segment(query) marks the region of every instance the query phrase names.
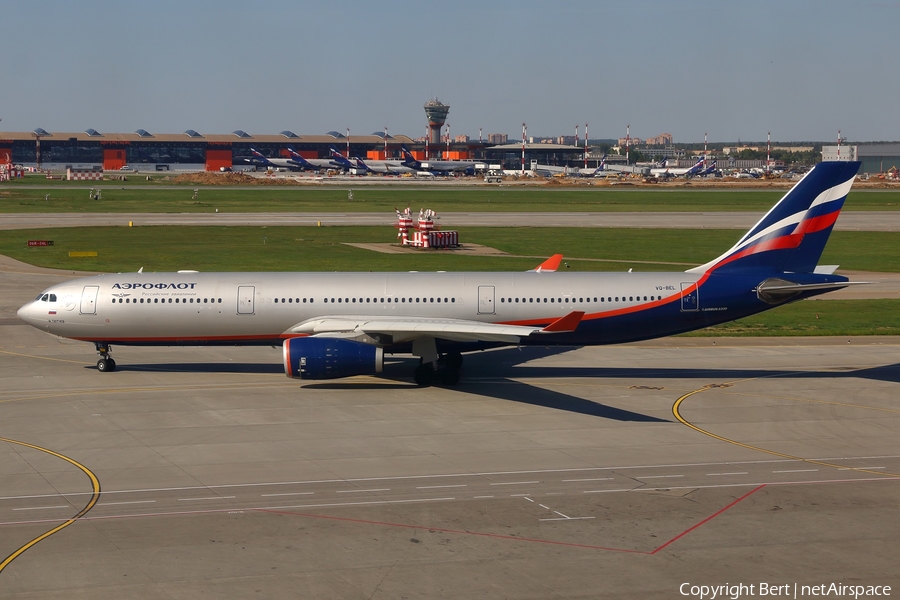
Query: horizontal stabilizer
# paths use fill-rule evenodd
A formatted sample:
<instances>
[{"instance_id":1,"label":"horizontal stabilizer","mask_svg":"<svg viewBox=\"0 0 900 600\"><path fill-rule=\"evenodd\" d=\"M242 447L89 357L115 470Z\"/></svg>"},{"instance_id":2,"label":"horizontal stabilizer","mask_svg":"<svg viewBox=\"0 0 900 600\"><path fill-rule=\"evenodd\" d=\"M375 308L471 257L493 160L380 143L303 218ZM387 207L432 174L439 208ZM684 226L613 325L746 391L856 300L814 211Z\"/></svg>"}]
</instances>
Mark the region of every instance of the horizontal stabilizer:
<instances>
[{"instance_id":1,"label":"horizontal stabilizer","mask_svg":"<svg viewBox=\"0 0 900 600\"><path fill-rule=\"evenodd\" d=\"M833 274L838 269L839 265L819 265L815 267L814 272L816 274L825 275L829 275Z\"/></svg>"},{"instance_id":2,"label":"horizontal stabilizer","mask_svg":"<svg viewBox=\"0 0 900 600\"><path fill-rule=\"evenodd\" d=\"M765 302L773 304L786 301L798 295L803 292L814 291L828 291L842 289L849 286L858 285L865 285L873 282L852 282L848 281L812 283L804 284L795 283L778 278L771 278L761 283L756 290L758 297Z\"/></svg>"},{"instance_id":3,"label":"horizontal stabilizer","mask_svg":"<svg viewBox=\"0 0 900 600\"><path fill-rule=\"evenodd\" d=\"M530 271L537 272L553 272L557 271L562 260L564 254L555 254Z\"/></svg>"}]
</instances>

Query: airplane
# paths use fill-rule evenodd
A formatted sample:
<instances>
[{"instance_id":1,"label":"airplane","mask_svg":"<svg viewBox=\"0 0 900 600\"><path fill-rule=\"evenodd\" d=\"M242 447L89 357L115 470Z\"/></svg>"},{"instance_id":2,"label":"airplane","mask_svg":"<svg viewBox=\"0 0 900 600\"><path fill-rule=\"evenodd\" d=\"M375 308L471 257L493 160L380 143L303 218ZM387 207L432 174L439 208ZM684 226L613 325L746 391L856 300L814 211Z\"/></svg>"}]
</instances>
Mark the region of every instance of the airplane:
<instances>
[{"instance_id":1,"label":"airplane","mask_svg":"<svg viewBox=\"0 0 900 600\"><path fill-rule=\"evenodd\" d=\"M706 158L700 158L694 165L688 168L652 168L650 172L652 176L665 178L682 176L689 177L696 175L703 169L703 164Z\"/></svg>"},{"instance_id":2,"label":"airplane","mask_svg":"<svg viewBox=\"0 0 900 600\"><path fill-rule=\"evenodd\" d=\"M431 160L424 162L418 161L412 154L405 145L401 145L401 149L404 159L401 164L417 171L424 171L441 173L462 172L466 174L474 174L474 163L465 161L439 160Z\"/></svg>"},{"instance_id":3,"label":"airplane","mask_svg":"<svg viewBox=\"0 0 900 600\"><path fill-rule=\"evenodd\" d=\"M286 168L292 170L299 170L304 168L292 159L270 158L265 156L254 148L250 148L252 154L254 158L248 160L254 164L272 168Z\"/></svg>"},{"instance_id":4,"label":"airplane","mask_svg":"<svg viewBox=\"0 0 900 600\"><path fill-rule=\"evenodd\" d=\"M394 175L411 174L416 172L414 168L403 166L399 161L379 160L371 160L365 161L358 157L354 157L355 162L358 169L368 172L389 175Z\"/></svg>"},{"instance_id":5,"label":"airplane","mask_svg":"<svg viewBox=\"0 0 900 600\"><path fill-rule=\"evenodd\" d=\"M328 159L321 159L305 158L288 145L287 149L293 162L302 169L319 171L322 170L335 170L339 169L344 170L349 169L351 166L348 161L340 161L335 158L335 154L342 159L344 158L331 146L330 151L332 158Z\"/></svg>"},{"instance_id":6,"label":"airplane","mask_svg":"<svg viewBox=\"0 0 900 600\"><path fill-rule=\"evenodd\" d=\"M859 168L860 162L822 162L811 170L731 248L713 260L684 272L633 273L558 272L559 254L529 272L254 273L242 272L117 273L80 278L51 286L17 311L23 322L53 335L93 343L98 354L97 371L115 371L116 363L110 356L111 345L281 345L286 376L311 380L381 373L385 354L408 353L421 359L412 376L418 385L458 383L464 352L514 345L577 346L623 343L672 335L738 319L789 303L860 283L833 273L837 267L817 264Z\"/></svg>"},{"instance_id":7,"label":"airplane","mask_svg":"<svg viewBox=\"0 0 900 600\"><path fill-rule=\"evenodd\" d=\"M701 176L714 175L717 171L717 161L713 159L707 166L697 173L697 176Z\"/></svg>"}]
</instances>

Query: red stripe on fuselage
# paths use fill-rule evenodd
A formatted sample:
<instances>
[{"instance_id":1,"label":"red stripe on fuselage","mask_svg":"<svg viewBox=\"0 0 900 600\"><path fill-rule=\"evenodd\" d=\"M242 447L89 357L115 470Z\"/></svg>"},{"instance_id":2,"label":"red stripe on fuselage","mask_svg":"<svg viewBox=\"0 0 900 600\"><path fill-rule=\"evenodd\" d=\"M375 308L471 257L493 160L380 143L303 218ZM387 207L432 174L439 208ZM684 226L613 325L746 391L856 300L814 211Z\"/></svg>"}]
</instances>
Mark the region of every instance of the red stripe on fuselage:
<instances>
[{"instance_id":1,"label":"red stripe on fuselage","mask_svg":"<svg viewBox=\"0 0 900 600\"><path fill-rule=\"evenodd\" d=\"M674 302L679 302L683 296L697 289L702 282L706 279L708 275L704 275L697 283L682 291L682 293L677 295L667 296L661 300L651 301L637 305L619 309L585 314L581 321L600 319L635 313L647 310L668 304ZM527 326L544 326L556 320L560 319L563 315L540 319L536 319L505 321L499 322L496 324Z\"/></svg>"},{"instance_id":2,"label":"red stripe on fuselage","mask_svg":"<svg viewBox=\"0 0 900 600\"><path fill-rule=\"evenodd\" d=\"M775 250L793 249L799 246L803 238L803 233L792 233L769 240L764 240L727 257L712 267L710 271L714 270L742 258L764 252Z\"/></svg>"}]
</instances>

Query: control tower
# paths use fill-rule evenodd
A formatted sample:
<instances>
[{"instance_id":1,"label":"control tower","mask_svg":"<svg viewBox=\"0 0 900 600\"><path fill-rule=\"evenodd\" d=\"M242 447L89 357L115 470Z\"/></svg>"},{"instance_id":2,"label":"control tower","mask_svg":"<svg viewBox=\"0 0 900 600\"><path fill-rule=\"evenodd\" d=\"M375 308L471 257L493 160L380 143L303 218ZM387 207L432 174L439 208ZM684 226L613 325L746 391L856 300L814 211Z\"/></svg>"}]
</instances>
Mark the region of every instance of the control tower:
<instances>
[{"instance_id":1,"label":"control tower","mask_svg":"<svg viewBox=\"0 0 900 600\"><path fill-rule=\"evenodd\" d=\"M441 143L441 130L446 120L450 107L440 102L437 98L433 98L424 105L425 112L428 119L429 134L428 143L437 145Z\"/></svg>"}]
</instances>

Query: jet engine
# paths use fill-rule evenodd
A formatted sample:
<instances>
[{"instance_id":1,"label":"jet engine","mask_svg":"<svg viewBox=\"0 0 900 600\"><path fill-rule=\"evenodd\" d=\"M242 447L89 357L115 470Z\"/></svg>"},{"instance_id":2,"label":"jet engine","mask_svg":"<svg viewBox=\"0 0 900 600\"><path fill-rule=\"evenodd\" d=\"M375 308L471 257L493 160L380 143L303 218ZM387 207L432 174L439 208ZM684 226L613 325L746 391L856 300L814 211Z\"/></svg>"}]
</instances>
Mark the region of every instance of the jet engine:
<instances>
[{"instance_id":1,"label":"jet engine","mask_svg":"<svg viewBox=\"0 0 900 600\"><path fill-rule=\"evenodd\" d=\"M283 344L284 367L286 375L291 378L312 379L332 379L360 375L380 373L383 367L383 348L368 344L339 338L315 337L299 337L285 340Z\"/></svg>"}]
</instances>

